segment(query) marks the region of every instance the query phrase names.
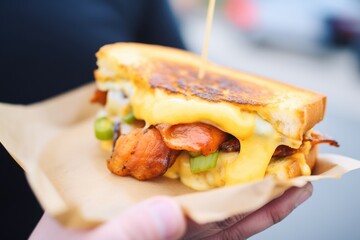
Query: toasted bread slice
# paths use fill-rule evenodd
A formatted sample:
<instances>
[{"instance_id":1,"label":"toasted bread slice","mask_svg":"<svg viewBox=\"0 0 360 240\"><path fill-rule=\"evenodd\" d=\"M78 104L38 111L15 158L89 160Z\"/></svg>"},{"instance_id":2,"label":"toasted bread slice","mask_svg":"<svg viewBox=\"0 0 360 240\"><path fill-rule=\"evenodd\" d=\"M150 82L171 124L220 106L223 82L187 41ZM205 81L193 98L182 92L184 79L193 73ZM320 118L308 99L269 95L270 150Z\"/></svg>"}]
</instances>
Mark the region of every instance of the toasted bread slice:
<instances>
[{"instance_id":1,"label":"toasted bread slice","mask_svg":"<svg viewBox=\"0 0 360 240\"><path fill-rule=\"evenodd\" d=\"M180 96L188 98L195 98L210 102L236 105L241 111L254 112L273 126L279 132L287 137L301 141L304 134L318 122L322 120L324 116L326 101L326 97L320 94L264 78L236 71L210 63L206 64L206 72L203 79L198 79L198 70L202 60L197 56L188 52L176 49L160 46L132 43L118 43L102 47L97 54L99 68L94 73L99 86L109 82L119 82L127 78L136 86L150 91L159 90L168 95Z\"/></svg>"}]
</instances>

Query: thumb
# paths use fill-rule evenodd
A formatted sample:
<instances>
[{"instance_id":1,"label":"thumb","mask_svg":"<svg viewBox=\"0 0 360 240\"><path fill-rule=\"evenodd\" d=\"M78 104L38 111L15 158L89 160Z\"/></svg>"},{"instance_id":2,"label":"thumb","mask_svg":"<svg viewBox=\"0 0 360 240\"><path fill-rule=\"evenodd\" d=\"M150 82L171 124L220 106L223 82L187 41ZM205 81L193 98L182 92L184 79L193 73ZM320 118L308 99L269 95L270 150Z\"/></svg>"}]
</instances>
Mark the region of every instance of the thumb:
<instances>
[{"instance_id":1,"label":"thumb","mask_svg":"<svg viewBox=\"0 0 360 240\"><path fill-rule=\"evenodd\" d=\"M155 197L135 205L126 210L119 216L102 226L91 232L89 238L92 239L153 239L178 239L185 233L186 223L184 215L180 207L173 199L166 197Z\"/></svg>"}]
</instances>

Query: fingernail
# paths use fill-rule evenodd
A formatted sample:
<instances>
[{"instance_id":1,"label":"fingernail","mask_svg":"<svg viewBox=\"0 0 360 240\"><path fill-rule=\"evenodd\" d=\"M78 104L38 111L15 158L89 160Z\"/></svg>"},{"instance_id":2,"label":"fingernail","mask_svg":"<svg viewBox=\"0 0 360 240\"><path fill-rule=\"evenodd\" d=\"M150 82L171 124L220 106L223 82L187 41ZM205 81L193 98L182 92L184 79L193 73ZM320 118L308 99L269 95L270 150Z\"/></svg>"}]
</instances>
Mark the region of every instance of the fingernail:
<instances>
[{"instance_id":1,"label":"fingernail","mask_svg":"<svg viewBox=\"0 0 360 240\"><path fill-rule=\"evenodd\" d=\"M182 235L185 230L185 222L183 214L180 207L173 200L166 198L156 198L151 204L150 202L149 211L153 217L161 239L176 239L182 236Z\"/></svg>"},{"instance_id":2,"label":"fingernail","mask_svg":"<svg viewBox=\"0 0 360 240\"><path fill-rule=\"evenodd\" d=\"M307 183L303 188L299 189L298 194L296 201L295 207L299 206L301 204L305 201L312 195L313 189L312 184Z\"/></svg>"}]
</instances>

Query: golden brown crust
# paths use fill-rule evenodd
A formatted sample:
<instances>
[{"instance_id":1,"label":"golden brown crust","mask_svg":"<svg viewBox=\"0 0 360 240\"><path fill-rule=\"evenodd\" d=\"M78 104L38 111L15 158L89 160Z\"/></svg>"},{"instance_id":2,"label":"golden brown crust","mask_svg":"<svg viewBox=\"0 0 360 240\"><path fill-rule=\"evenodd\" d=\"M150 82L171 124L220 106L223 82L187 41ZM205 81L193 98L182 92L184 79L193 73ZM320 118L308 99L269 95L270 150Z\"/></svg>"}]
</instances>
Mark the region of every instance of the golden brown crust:
<instances>
[{"instance_id":1,"label":"golden brown crust","mask_svg":"<svg viewBox=\"0 0 360 240\"><path fill-rule=\"evenodd\" d=\"M197 77L198 69L202 60L197 56L185 51L166 47L133 43L117 43L102 47L97 54L99 69L95 71L95 77L98 83L110 81L120 81L125 78L130 79L132 83L142 88L148 88L151 92L154 88L163 90L168 94L180 94L190 98L199 98L205 101L220 102L238 105L242 111L256 112L264 119L272 124L279 132L292 139L301 140L305 132L312 128L315 124L323 119L326 101L325 96L309 91L278 82L208 63L207 64L204 78L200 81Z\"/></svg>"},{"instance_id":2,"label":"golden brown crust","mask_svg":"<svg viewBox=\"0 0 360 240\"><path fill-rule=\"evenodd\" d=\"M227 102L240 105L264 106L270 103L274 93L266 88L259 88L259 86L250 82L245 81L241 81L233 76L229 76L221 75L215 72L207 71L202 79L198 79L198 67L171 61L162 62L154 62L154 73L149 80L150 86L153 88L157 88L164 89L169 94L181 94L188 97L192 96L198 97L204 100L212 102Z\"/></svg>"}]
</instances>

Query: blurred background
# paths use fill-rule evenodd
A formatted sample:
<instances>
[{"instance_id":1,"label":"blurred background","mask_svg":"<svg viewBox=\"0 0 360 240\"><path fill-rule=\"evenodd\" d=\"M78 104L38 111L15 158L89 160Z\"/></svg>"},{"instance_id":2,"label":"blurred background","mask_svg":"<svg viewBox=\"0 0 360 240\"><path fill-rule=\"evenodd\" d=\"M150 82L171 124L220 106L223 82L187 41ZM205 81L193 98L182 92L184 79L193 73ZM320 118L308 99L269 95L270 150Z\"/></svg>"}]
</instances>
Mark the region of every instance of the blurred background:
<instances>
[{"instance_id":1,"label":"blurred background","mask_svg":"<svg viewBox=\"0 0 360 240\"><path fill-rule=\"evenodd\" d=\"M360 143L359 138L360 126L360 0L353 0L217 0L216 11L209 46L208 60L222 65L320 92L328 96L326 115L324 121L315 128L339 141L341 148L321 146L321 152L341 154L360 160ZM358 184L360 180L360 171L354 171L337 180L324 180L314 183L314 193L311 199L299 207L287 218L275 226L253 237L254 239L360 239L360 193ZM206 21L207 0L172 0L187 47L190 51L201 54Z\"/></svg>"}]
</instances>

